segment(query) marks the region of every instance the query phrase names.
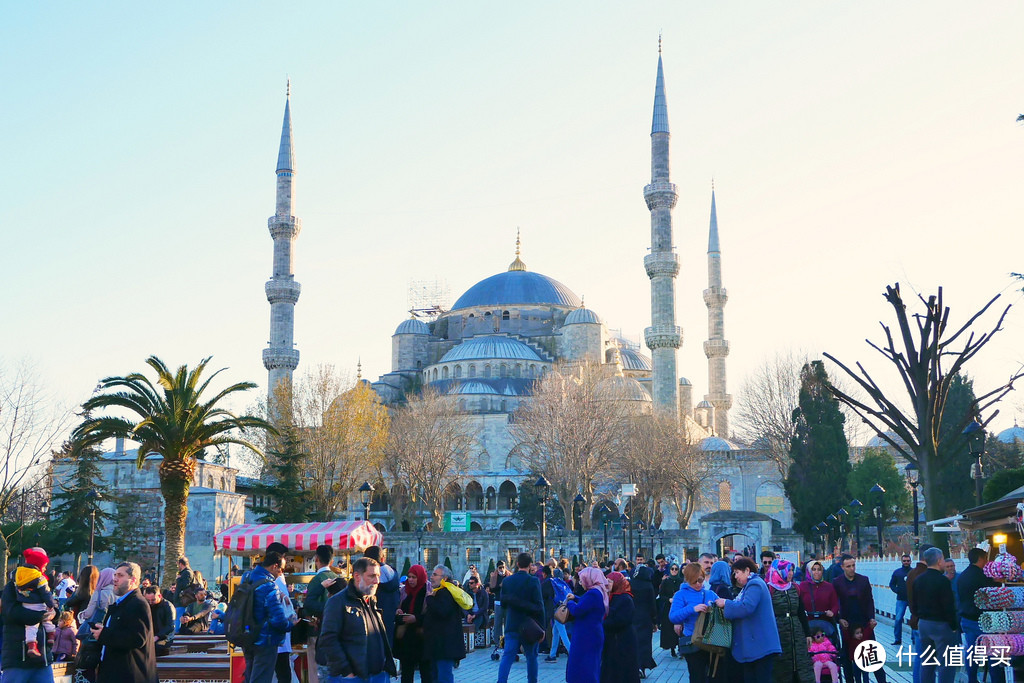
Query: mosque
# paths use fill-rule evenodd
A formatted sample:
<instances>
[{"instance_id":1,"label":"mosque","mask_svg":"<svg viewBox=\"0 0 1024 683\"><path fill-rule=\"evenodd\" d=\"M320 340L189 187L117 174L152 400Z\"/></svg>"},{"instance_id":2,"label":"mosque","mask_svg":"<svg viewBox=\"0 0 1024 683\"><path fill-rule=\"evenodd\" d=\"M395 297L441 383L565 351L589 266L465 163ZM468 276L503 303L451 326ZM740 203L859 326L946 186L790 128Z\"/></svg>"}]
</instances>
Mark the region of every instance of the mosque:
<instances>
[{"instance_id":1,"label":"mosque","mask_svg":"<svg viewBox=\"0 0 1024 683\"><path fill-rule=\"evenodd\" d=\"M514 258L508 268L474 283L447 310L417 311L398 325L392 337L392 369L370 385L387 405L400 404L406 396L427 386L451 397L473 426L478 446L470 468L450 487L446 508L470 512L470 529L515 531L520 486L532 479L518 460L509 425L519 404L530 399L533 384L559 363L602 363L637 412L676 416L716 465L712 504L692 514L690 526L719 517L726 521L740 510L745 518L763 521L779 531L792 525L792 512L774 467L761 449L741 445L729 433L729 412L733 401L726 388L726 362L730 346L724 335L724 308L728 298L722 279L721 254L715 197L712 187L708 247L708 287L702 294L708 310L708 337L703 346L708 360L708 392L694 405L693 384L677 373L676 358L683 331L676 321L675 282L680 267L673 240L672 212L677 200L676 186L670 181L669 154L670 133L663 64L659 48L651 137L653 178L642 190L651 219L651 249L642 262L651 282L652 320L643 337L649 354L631 342L611 332L602 316L556 278L529 270L522 256L518 234ZM301 228L292 199L294 161L289 93L286 103L277 168L277 210L268 223L274 243L273 276L265 286L271 309L270 343L263 354L270 390L280 382L289 382L300 357L294 346L294 310L301 288L294 278L292 248ZM622 500L608 490L589 512L596 521L607 510L618 513ZM374 501L373 520L391 530L386 492ZM664 510L665 529L673 528L676 511ZM351 515L362 513L355 502Z\"/></svg>"}]
</instances>

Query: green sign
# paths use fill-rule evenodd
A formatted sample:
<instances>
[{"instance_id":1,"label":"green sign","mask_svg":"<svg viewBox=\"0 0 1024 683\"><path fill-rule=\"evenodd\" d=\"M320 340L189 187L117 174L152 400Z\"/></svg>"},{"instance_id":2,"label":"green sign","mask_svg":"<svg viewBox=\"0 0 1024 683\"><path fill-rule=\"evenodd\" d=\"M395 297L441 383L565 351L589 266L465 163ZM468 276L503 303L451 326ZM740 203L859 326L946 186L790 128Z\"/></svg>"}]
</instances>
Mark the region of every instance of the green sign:
<instances>
[{"instance_id":1,"label":"green sign","mask_svg":"<svg viewBox=\"0 0 1024 683\"><path fill-rule=\"evenodd\" d=\"M470 513L466 512L446 512L444 520L444 532L457 531L470 531Z\"/></svg>"}]
</instances>

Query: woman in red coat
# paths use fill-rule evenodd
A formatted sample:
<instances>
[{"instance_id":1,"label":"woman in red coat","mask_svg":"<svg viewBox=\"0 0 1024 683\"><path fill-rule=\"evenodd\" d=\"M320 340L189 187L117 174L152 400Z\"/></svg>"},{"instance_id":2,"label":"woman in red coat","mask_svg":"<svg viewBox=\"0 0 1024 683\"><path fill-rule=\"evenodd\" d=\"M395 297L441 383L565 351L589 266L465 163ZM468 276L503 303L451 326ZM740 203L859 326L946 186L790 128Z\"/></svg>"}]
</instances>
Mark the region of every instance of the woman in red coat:
<instances>
[{"instance_id":1,"label":"woman in red coat","mask_svg":"<svg viewBox=\"0 0 1024 683\"><path fill-rule=\"evenodd\" d=\"M832 637L835 633L835 619L839 609L839 600L835 589L830 582L823 580L824 574L823 564L816 560L809 563L806 574L807 579L799 584L799 594L803 608L807 614L812 633L816 628L821 628L827 637Z\"/></svg>"}]
</instances>

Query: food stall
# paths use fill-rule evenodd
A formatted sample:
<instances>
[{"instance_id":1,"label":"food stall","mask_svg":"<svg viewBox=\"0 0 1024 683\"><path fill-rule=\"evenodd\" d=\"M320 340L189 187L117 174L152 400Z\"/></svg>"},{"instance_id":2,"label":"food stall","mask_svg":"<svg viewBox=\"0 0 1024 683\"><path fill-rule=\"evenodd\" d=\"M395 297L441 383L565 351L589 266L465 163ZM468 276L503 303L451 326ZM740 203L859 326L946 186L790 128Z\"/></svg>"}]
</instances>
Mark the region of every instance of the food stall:
<instances>
[{"instance_id":1,"label":"food stall","mask_svg":"<svg viewBox=\"0 0 1024 683\"><path fill-rule=\"evenodd\" d=\"M344 557L346 565L350 566L349 559L352 553L361 553L369 546L382 544L382 533L367 521L337 521L285 524L242 524L233 526L215 535L214 540L215 554L248 557L250 568L262 560L268 546L276 541L288 547L287 560L289 564L284 575L296 611L300 613L308 584L315 574L313 559L316 549L320 544L333 546L336 556ZM307 681L306 643L297 638L293 640L292 669L300 683ZM234 650L231 657L231 682L243 681L244 661L240 650ZM228 584L229 598L241 578L232 576Z\"/></svg>"}]
</instances>

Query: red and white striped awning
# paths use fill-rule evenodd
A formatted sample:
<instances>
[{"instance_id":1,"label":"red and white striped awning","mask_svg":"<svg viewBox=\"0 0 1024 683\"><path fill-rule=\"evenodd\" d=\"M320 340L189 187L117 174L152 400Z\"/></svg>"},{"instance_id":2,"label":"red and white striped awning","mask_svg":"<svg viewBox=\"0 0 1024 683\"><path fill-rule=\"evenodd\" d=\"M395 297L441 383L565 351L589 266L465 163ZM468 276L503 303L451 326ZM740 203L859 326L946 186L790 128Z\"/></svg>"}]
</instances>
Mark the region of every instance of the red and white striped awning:
<instances>
[{"instance_id":1,"label":"red and white striped awning","mask_svg":"<svg viewBox=\"0 0 1024 683\"><path fill-rule=\"evenodd\" d=\"M313 552L320 544L332 545L335 550L363 550L369 546L382 544L382 534L368 521L339 521L337 522L280 524L243 524L233 526L215 535L214 540L215 551L244 553L265 551L272 542L281 542L292 552Z\"/></svg>"}]
</instances>

